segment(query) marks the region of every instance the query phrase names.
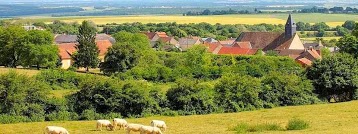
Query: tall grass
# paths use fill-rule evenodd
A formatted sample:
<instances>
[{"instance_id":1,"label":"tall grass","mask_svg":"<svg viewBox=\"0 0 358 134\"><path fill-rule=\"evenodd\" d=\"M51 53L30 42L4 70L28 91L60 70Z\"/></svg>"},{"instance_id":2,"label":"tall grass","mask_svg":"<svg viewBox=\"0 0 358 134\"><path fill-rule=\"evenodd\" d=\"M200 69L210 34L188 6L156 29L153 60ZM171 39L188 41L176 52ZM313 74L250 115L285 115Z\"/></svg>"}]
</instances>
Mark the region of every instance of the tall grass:
<instances>
[{"instance_id":1,"label":"tall grass","mask_svg":"<svg viewBox=\"0 0 358 134\"><path fill-rule=\"evenodd\" d=\"M309 128L309 123L305 121L300 119L295 118L290 120L289 121L287 126L287 130L301 130Z\"/></svg>"},{"instance_id":2,"label":"tall grass","mask_svg":"<svg viewBox=\"0 0 358 134\"><path fill-rule=\"evenodd\" d=\"M275 123L268 123L262 124L250 125L246 123L241 123L239 124L230 130L235 131L238 133L256 132L271 131L280 131L284 130L281 126Z\"/></svg>"}]
</instances>

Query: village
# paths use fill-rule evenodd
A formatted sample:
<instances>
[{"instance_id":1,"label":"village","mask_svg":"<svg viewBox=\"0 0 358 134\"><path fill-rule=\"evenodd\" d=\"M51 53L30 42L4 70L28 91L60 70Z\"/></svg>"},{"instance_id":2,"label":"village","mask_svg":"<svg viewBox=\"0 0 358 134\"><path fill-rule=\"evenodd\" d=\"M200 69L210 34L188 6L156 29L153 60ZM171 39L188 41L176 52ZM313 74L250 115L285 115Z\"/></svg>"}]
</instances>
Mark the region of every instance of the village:
<instances>
[{"instance_id":1,"label":"village","mask_svg":"<svg viewBox=\"0 0 358 134\"><path fill-rule=\"evenodd\" d=\"M181 38L177 40L173 37L168 36L165 32L156 31L154 32L141 32L149 38L150 45L153 49L157 49L156 43L164 43L164 49L176 48L183 52L195 45L201 45L207 47L208 54L209 53L220 55L264 55L268 52L276 53L279 56L287 56L293 59L304 67L311 66L313 61L317 59L321 59L320 49L324 47L321 42L305 43L304 45L297 33L296 27L297 27L293 18L290 14L285 25L285 33L271 32L243 32L238 38L231 38L222 41L218 41L211 37L205 38L192 36ZM59 46L62 63L62 68L66 69L70 67L72 62L71 59L71 55L77 50L75 48L77 41L76 35L59 34L55 36L54 42ZM99 55L102 62L107 51L107 49L115 43L115 39L109 35L103 34L96 34L96 44L100 51ZM337 51L333 47L331 52Z\"/></svg>"}]
</instances>

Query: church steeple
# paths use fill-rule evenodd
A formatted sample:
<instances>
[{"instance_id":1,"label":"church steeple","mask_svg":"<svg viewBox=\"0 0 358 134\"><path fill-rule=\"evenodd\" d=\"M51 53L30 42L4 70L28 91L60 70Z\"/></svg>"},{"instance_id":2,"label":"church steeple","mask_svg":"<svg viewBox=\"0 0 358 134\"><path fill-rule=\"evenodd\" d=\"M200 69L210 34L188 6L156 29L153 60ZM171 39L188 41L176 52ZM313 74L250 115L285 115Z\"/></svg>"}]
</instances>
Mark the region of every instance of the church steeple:
<instances>
[{"instance_id":1,"label":"church steeple","mask_svg":"<svg viewBox=\"0 0 358 134\"><path fill-rule=\"evenodd\" d=\"M285 25L285 36L286 38L290 38L294 36L296 32L296 26L297 28L296 24L293 19L290 13L289 16Z\"/></svg>"}]
</instances>

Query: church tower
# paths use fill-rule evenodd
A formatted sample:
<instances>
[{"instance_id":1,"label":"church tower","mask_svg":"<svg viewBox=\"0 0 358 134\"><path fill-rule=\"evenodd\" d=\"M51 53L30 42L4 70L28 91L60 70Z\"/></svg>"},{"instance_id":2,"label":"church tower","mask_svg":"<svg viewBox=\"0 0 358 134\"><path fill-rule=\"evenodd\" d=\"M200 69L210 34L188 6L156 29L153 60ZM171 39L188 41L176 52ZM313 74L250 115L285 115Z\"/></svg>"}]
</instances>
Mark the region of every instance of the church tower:
<instances>
[{"instance_id":1,"label":"church tower","mask_svg":"<svg viewBox=\"0 0 358 134\"><path fill-rule=\"evenodd\" d=\"M290 38L294 36L296 33L296 28L297 28L296 24L293 19L290 13L289 16L285 25L285 36L286 38Z\"/></svg>"}]
</instances>

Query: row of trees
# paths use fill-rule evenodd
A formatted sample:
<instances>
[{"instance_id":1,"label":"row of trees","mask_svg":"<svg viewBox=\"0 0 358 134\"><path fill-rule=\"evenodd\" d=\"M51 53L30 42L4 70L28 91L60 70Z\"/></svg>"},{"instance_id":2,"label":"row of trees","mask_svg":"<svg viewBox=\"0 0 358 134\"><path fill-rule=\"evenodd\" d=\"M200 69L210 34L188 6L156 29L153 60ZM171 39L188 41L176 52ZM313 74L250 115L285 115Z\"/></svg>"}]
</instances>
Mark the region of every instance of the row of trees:
<instances>
[{"instance_id":1,"label":"row of trees","mask_svg":"<svg viewBox=\"0 0 358 134\"><path fill-rule=\"evenodd\" d=\"M296 12L303 13L358 13L358 9L357 8L347 7L346 8L342 7L325 8L321 8L314 6L315 7L304 9L302 9L298 11L294 11Z\"/></svg>"},{"instance_id":2,"label":"row of trees","mask_svg":"<svg viewBox=\"0 0 358 134\"><path fill-rule=\"evenodd\" d=\"M247 10L237 10L239 11L230 9L228 10L218 10L212 11L208 9L206 9L200 12L189 11L183 14L183 16L193 16L208 15L220 15L235 14L247 14L254 13ZM258 11L256 10L255 10L256 12Z\"/></svg>"},{"instance_id":3,"label":"row of trees","mask_svg":"<svg viewBox=\"0 0 358 134\"><path fill-rule=\"evenodd\" d=\"M30 31L25 31L22 27L18 26L9 26L5 27L0 27L0 65L8 67L12 67L14 68L20 65L25 67L29 67L36 66L38 69L42 67L48 68L52 68L58 66L59 66L59 61L58 50L57 46L52 45L53 43L53 36L51 32L47 31L40 31L36 30Z\"/></svg>"}]
</instances>

